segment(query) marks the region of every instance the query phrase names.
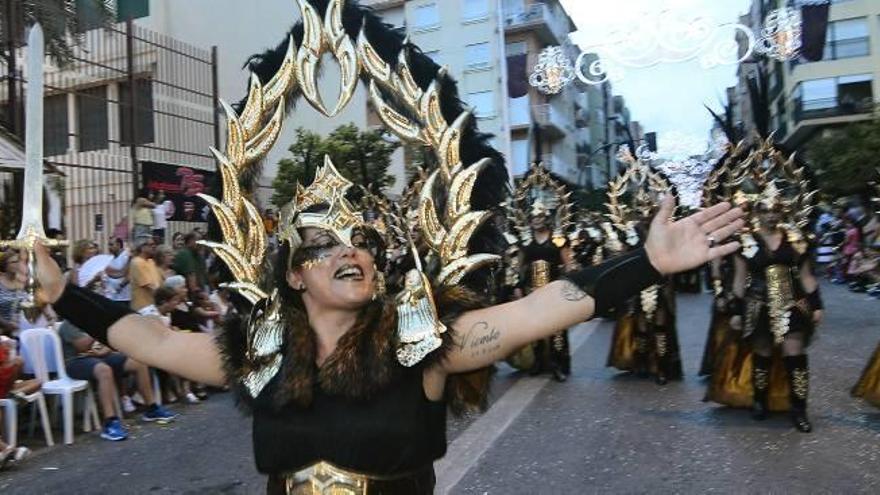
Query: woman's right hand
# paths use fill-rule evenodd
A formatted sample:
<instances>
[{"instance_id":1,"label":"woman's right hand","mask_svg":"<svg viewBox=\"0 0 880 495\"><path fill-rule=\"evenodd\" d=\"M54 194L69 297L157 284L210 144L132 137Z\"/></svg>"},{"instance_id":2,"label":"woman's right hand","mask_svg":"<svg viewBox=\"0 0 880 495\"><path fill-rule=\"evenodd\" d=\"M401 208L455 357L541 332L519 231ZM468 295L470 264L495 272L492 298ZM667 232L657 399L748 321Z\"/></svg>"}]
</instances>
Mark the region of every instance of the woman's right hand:
<instances>
[{"instance_id":1,"label":"woman's right hand","mask_svg":"<svg viewBox=\"0 0 880 495\"><path fill-rule=\"evenodd\" d=\"M35 246L36 264L36 270L35 277L38 287L35 295L38 302L42 304L52 304L60 298L65 288L65 279L58 265L52 258L48 250L43 244L38 242ZM26 259L28 253L24 252L21 259Z\"/></svg>"}]
</instances>

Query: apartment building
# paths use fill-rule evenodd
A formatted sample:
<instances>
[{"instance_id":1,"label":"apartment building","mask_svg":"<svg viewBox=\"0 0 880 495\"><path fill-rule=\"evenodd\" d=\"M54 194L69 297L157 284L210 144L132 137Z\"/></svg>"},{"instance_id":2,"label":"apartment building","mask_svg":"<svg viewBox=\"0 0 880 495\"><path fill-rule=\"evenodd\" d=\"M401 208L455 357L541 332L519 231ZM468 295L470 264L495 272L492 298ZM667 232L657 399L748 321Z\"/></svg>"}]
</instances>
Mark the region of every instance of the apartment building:
<instances>
[{"instance_id":1,"label":"apartment building","mask_svg":"<svg viewBox=\"0 0 880 495\"><path fill-rule=\"evenodd\" d=\"M610 93L603 96L602 88L571 84L559 95L548 98L527 84L525 93L510 97L511 62L526 62L514 67L517 83L523 83L543 47L563 45L574 63L579 50L567 40L575 25L557 0L538 1L530 0L360 0L360 4L372 7L389 23L406 32L414 43L440 64L448 66L459 83L460 97L475 110L480 130L496 135L492 143L507 156L512 176L522 175L535 157L532 136L535 122L540 125L542 159L554 172L572 183L602 184L608 177L607 153L593 151L605 144L605 118L613 113ZM196 45L217 45L219 54L219 95L228 101L235 101L245 94L247 74L240 69L247 57L277 43L290 26L298 20L298 9L288 0L262 0L259 10L240 0L150 0L150 15L137 20L141 25ZM278 144L266 159L260 199L268 199L277 161L284 156L297 127L305 126L320 133L327 133L337 126L351 122L362 128L380 125L377 117L370 112L366 92L360 84L351 102L344 112L331 120L321 117L307 105L299 105L287 120ZM333 94L336 88L337 67L325 63L320 88L324 94ZM402 149L394 157L391 171L399 178L390 192L398 192L404 185L404 153ZM223 35L235 31L235 36Z\"/></svg>"},{"instance_id":2,"label":"apartment building","mask_svg":"<svg viewBox=\"0 0 880 495\"><path fill-rule=\"evenodd\" d=\"M872 118L880 97L880 2L873 0L832 0L830 10L825 49L821 61L807 61L802 58L787 63L762 61L770 76L769 92L771 103L771 130L775 131L778 140L793 148L799 148L824 129ZM743 81L754 71L754 64L740 66L741 80L736 91L742 116L748 127L753 115ZM778 2L771 0L756 0L745 20L754 28L759 27L770 10L777 7Z\"/></svg>"},{"instance_id":3,"label":"apartment building","mask_svg":"<svg viewBox=\"0 0 880 495\"><path fill-rule=\"evenodd\" d=\"M569 85L560 94L548 97L526 83L528 72L537 62L540 51L549 46L562 46L573 63L580 50L568 40L568 34L576 28L559 1L501 0L367 0L363 2L376 8L388 22L404 28L413 41L440 64L449 66L459 85L463 100L474 108L481 130L495 135L494 145L507 155L510 173L514 177L523 175L532 161L538 159L557 175L574 184L581 184L588 180L587 168L592 134L591 129L590 92L577 85Z\"/></svg>"},{"instance_id":4,"label":"apartment building","mask_svg":"<svg viewBox=\"0 0 880 495\"><path fill-rule=\"evenodd\" d=\"M144 172L167 168L182 172L175 180L188 182L203 192L216 166L208 147L218 143L214 70L217 58L212 50L193 46L135 24L129 29L125 22L106 25L84 3L79 12L80 42L74 49L74 58L68 65L58 66L49 61L45 67L44 158L63 175L64 230L69 239L91 239L103 245L113 236L128 231L126 218L132 201L145 185ZM19 51L16 70L22 76L20 94L9 95L7 86L0 87L0 99L5 107L19 105L12 113L23 122L22 94L28 90L23 53ZM185 216L181 205L168 228L172 231L187 230L205 221L194 198L188 202ZM117 0L119 19L149 15L149 5L146 0ZM168 181L167 190L170 197L176 184Z\"/></svg>"}]
</instances>

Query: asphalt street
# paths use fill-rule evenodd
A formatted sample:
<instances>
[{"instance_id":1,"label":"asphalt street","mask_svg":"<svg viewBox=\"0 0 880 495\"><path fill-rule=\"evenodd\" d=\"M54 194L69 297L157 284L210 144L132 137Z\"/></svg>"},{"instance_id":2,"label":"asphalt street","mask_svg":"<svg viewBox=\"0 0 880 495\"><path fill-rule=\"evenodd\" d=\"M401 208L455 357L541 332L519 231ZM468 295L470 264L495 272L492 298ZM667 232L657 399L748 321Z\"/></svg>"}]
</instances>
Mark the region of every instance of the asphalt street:
<instances>
[{"instance_id":1,"label":"asphalt street","mask_svg":"<svg viewBox=\"0 0 880 495\"><path fill-rule=\"evenodd\" d=\"M848 392L880 337L880 302L835 286L826 286L826 321L811 349L812 381L810 411L815 430L811 435L793 432L784 414L756 424L745 411L731 410L702 402L705 384L696 374L708 326L710 296L679 295L679 333L687 377L664 387L604 367L612 330L610 321L580 327L571 334L577 346L573 361L573 375L566 384L522 376L501 365L496 377L490 410L485 415L449 420L450 455L438 466L438 493L472 494L599 493L875 493L880 492L880 411L850 398ZM23 441L37 450L29 463L0 473L0 494L99 493L262 494L266 481L253 467L249 419L236 410L229 394L218 394L200 405L174 406L182 414L177 422L163 426L128 420L133 436L126 442L110 443L93 434L78 433L75 445L44 448L38 436Z\"/></svg>"}]
</instances>

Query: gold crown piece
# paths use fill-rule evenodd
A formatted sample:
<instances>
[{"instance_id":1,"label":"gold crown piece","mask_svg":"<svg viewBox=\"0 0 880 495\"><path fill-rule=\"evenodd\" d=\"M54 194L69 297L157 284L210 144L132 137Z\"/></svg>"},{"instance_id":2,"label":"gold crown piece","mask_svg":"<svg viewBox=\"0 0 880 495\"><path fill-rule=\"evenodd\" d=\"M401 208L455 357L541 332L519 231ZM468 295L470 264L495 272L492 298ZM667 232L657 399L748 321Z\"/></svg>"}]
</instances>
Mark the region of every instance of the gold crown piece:
<instances>
[{"instance_id":1,"label":"gold crown piece","mask_svg":"<svg viewBox=\"0 0 880 495\"><path fill-rule=\"evenodd\" d=\"M325 155L324 165L318 168L313 183L305 188L298 184L296 193L290 203L281 210L281 223L280 234L282 239L290 242L291 252L299 246L301 239L296 230L311 227L330 231L344 244L350 246L352 232L364 224L363 217L345 197L353 183L344 177L335 167L329 157ZM310 208L326 204L327 210L316 212L305 212Z\"/></svg>"}]
</instances>

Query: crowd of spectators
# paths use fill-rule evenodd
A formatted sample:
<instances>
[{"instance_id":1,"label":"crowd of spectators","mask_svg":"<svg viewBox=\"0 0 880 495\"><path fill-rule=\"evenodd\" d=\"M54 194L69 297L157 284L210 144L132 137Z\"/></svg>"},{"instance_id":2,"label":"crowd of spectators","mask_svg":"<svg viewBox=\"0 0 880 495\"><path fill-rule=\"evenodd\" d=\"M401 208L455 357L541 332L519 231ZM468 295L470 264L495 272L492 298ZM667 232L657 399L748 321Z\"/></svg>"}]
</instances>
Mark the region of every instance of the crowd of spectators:
<instances>
[{"instance_id":1,"label":"crowd of spectators","mask_svg":"<svg viewBox=\"0 0 880 495\"><path fill-rule=\"evenodd\" d=\"M880 215L871 213L872 209L858 202L848 204L840 202L834 206L825 207L820 215L816 224L817 247L816 252L816 262L820 272L834 283L847 285L854 292L864 292L876 298L880 298Z\"/></svg>"},{"instance_id":2,"label":"crowd of spectators","mask_svg":"<svg viewBox=\"0 0 880 495\"><path fill-rule=\"evenodd\" d=\"M173 332L214 332L222 323L229 305L228 295L213 282L210 273L217 260L198 242L204 234L198 229L188 232L175 232L169 237L162 195L135 200L132 207L127 238L112 237L103 252L99 244L91 240L75 240L67 252L53 251L69 282L92 290L145 316L158 318ZM170 422L178 416L169 405L184 401L194 405L208 398L209 391L202 385L153 369L92 339L84 330L59 320L49 306L35 319L24 318L21 305L25 297L26 268L16 251L0 252L0 398L14 397L18 394L40 389L40 382L22 374L23 357L19 353L18 339L28 328L52 328L60 337L66 372L71 378L91 381L104 422L100 434L103 439L118 441L127 439L126 415L138 414L142 422ZM23 447L7 445L0 435L0 469L11 463L21 462L31 452Z\"/></svg>"}]
</instances>

